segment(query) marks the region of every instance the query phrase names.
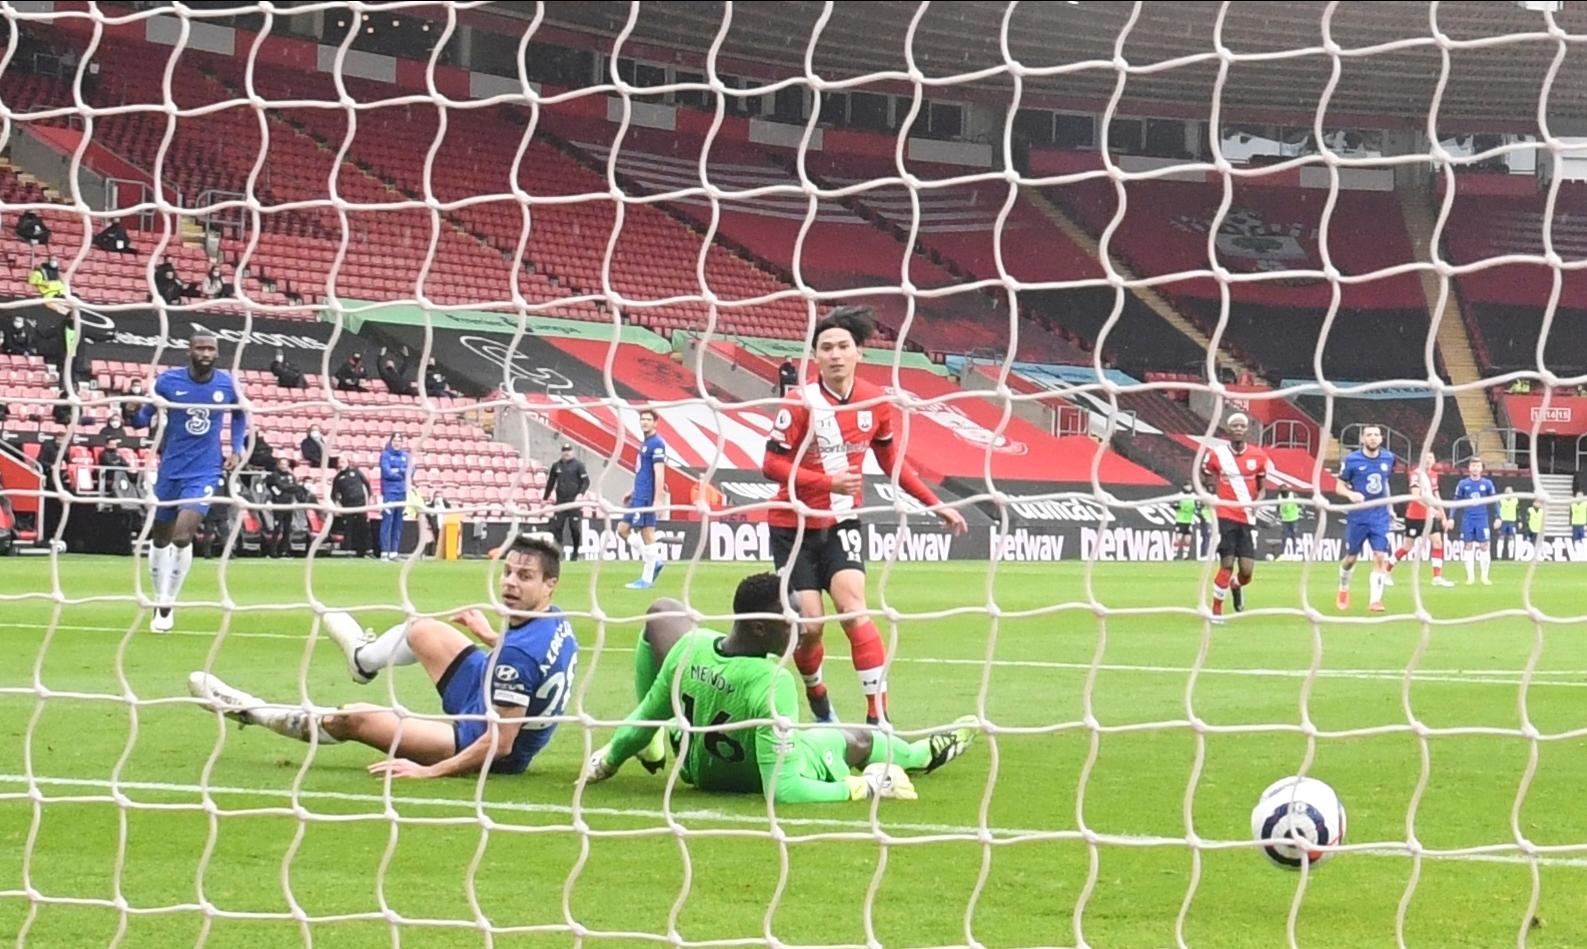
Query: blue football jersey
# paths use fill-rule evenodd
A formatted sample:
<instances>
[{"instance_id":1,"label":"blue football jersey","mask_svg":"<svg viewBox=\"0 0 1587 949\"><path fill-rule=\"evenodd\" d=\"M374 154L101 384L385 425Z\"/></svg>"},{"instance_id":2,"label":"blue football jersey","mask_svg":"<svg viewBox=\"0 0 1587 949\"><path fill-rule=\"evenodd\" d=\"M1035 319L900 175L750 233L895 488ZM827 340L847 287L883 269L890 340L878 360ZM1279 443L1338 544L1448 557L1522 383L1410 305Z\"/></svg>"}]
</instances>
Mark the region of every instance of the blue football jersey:
<instances>
[{"instance_id":1,"label":"blue football jersey","mask_svg":"<svg viewBox=\"0 0 1587 949\"><path fill-rule=\"evenodd\" d=\"M238 454L243 452L246 442L246 420L236 384L228 372L216 368L206 382L193 381L186 366L165 371L156 380L152 392L172 403L166 412L158 475L160 479L220 478L224 462L221 437L222 414L231 413L231 452ZM134 412L133 427L148 427L157 410L151 402Z\"/></svg>"},{"instance_id":2,"label":"blue football jersey","mask_svg":"<svg viewBox=\"0 0 1587 949\"><path fill-rule=\"evenodd\" d=\"M656 496L656 487L653 467L657 462L665 463L667 452L665 444L658 433L648 437L641 445L636 464L634 486L630 504L637 507L647 506L654 503Z\"/></svg>"},{"instance_id":3,"label":"blue football jersey","mask_svg":"<svg viewBox=\"0 0 1587 949\"><path fill-rule=\"evenodd\" d=\"M1346 455L1340 470L1339 480L1363 496L1367 502L1384 501L1390 496L1389 477L1396 463L1395 455L1386 450L1380 450L1376 456L1371 456L1359 450ZM1374 507L1355 510L1348 512L1348 519L1364 522L1389 520L1391 514L1386 503Z\"/></svg>"},{"instance_id":4,"label":"blue football jersey","mask_svg":"<svg viewBox=\"0 0 1587 949\"><path fill-rule=\"evenodd\" d=\"M1454 494L1460 514L1463 523L1476 523L1487 524L1498 517L1495 511L1497 492L1492 481L1486 477L1475 479L1468 477L1460 481ZM1464 506L1457 502L1485 501L1487 503L1474 503Z\"/></svg>"},{"instance_id":5,"label":"blue football jersey","mask_svg":"<svg viewBox=\"0 0 1587 949\"><path fill-rule=\"evenodd\" d=\"M482 684L490 705L512 707L516 714L526 718L509 755L531 757L550 741L557 722L535 720L562 715L571 692L577 663L578 645L570 622L555 606L548 614L508 628L504 634L493 665L486 671L487 680Z\"/></svg>"}]
</instances>

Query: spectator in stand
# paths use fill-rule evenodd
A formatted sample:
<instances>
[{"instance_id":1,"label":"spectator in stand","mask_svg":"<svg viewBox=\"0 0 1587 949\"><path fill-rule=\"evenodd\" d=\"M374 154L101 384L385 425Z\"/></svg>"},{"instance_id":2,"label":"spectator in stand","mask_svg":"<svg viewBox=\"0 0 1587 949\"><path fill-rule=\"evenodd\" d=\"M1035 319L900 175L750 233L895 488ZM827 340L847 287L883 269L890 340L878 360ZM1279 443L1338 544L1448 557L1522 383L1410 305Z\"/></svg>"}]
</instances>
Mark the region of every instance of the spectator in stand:
<instances>
[{"instance_id":1,"label":"spectator in stand","mask_svg":"<svg viewBox=\"0 0 1587 949\"><path fill-rule=\"evenodd\" d=\"M331 487L331 499L334 506L345 511L338 515L341 522L345 548L354 551L358 557L372 556L368 513L360 509L368 505L371 491L370 482L350 457L344 459L342 467L333 480Z\"/></svg>"},{"instance_id":2,"label":"spectator in stand","mask_svg":"<svg viewBox=\"0 0 1587 949\"><path fill-rule=\"evenodd\" d=\"M406 497L412 464L411 456L405 449L405 438L400 432L392 434L380 459L383 514L380 531L380 548L382 560L397 561L400 557Z\"/></svg>"},{"instance_id":3,"label":"spectator in stand","mask_svg":"<svg viewBox=\"0 0 1587 949\"><path fill-rule=\"evenodd\" d=\"M112 221L93 238L93 245L97 248L114 253L129 254L135 253L128 234L121 221L117 219Z\"/></svg>"},{"instance_id":4,"label":"spectator in stand","mask_svg":"<svg viewBox=\"0 0 1587 949\"><path fill-rule=\"evenodd\" d=\"M201 295L206 299L228 298L234 295L230 284L225 281L219 264L212 264L199 288Z\"/></svg>"},{"instance_id":5,"label":"spectator in stand","mask_svg":"<svg viewBox=\"0 0 1587 949\"><path fill-rule=\"evenodd\" d=\"M32 245L49 244L51 235L51 231L37 212L30 210L22 213L15 227L14 232L18 238Z\"/></svg>"},{"instance_id":6,"label":"spectator in stand","mask_svg":"<svg viewBox=\"0 0 1587 949\"><path fill-rule=\"evenodd\" d=\"M391 394L397 396L417 396L417 390L413 383L408 380L407 349L403 351L403 363L399 366L395 358L382 348L380 355L379 375Z\"/></svg>"},{"instance_id":7,"label":"spectator in stand","mask_svg":"<svg viewBox=\"0 0 1587 949\"><path fill-rule=\"evenodd\" d=\"M426 394L432 398L455 398L457 393L449 388L449 381L444 372L440 369L434 356L431 356L424 378Z\"/></svg>"},{"instance_id":8,"label":"spectator in stand","mask_svg":"<svg viewBox=\"0 0 1587 949\"><path fill-rule=\"evenodd\" d=\"M791 389L797 388L799 381L797 368L791 359L786 358L778 368L779 384L779 396L785 397Z\"/></svg>"},{"instance_id":9,"label":"spectator in stand","mask_svg":"<svg viewBox=\"0 0 1587 949\"><path fill-rule=\"evenodd\" d=\"M98 463L100 469L100 489L103 494L117 496L121 494L116 479L126 476L130 468L130 463L120 451L121 441L113 438L108 441L99 456Z\"/></svg>"},{"instance_id":10,"label":"spectator in stand","mask_svg":"<svg viewBox=\"0 0 1587 949\"><path fill-rule=\"evenodd\" d=\"M93 441L98 444L106 445L123 443L127 436L125 428L125 419L120 404L112 404L111 408L100 431L95 435Z\"/></svg>"},{"instance_id":11,"label":"spectator in stand","mask_svg":"<svg viewBox=\"0 0 1587 949\"><path fill-rule=\"evenodd\" d=\"M306 464L312 467L319 467L324 463L325 453L325 443L319 425L316 423L311 425L308 433L300 444L300 452Z\"/></svg>"},{"instance_id":12,"label":"spectator in stand","mask_svg":"<svg viewBox=\"0 0 1587 949\"><path fill-rule=\"evenodd\" d=\"M305 387L305 380L304 375L300 369L286 358L283 350L277 350L269 369L275 377L277 385L283 388L296 389Z\"/></svg>"},{"instance_id":13,"label":"spectator in stand","mask_svg":"<svg viewBox=\"0 0 1587 949\"><path fill-rule=\"evenodd\" d=\"M247 463L246 467L268 472L275 468L276 462L273 452L273 448L268 444L261 431L255 430L249 433L254 441L253 448Z\"/></svg>"},{"instance_id":14,"label":"spectator in stand","mask_svg":"<svg viewBox=\"0 0 1587 949\"><path fill-rule=\"evenodd\" d=\"M369 379L367 368L363 365L362 354L355 351L348 356L334 374L338 390L345 391L366 391L363 383Z\"/></svg>"},{"instance_id":15,"label":"spectator in stand","mask_svg":"<svg viewBox=\"0 0 1587 949\"><path fill-rule=\"evenodd\" d=\"M61 490L59 482L54 481L52 471L57 463L63 463L67 455L68 443L66 431L59 431L54 439L44 442L40 447L38 462L45 474L47 485L54 484L53 490Z\"/></svg>"},{"instance_id":16,"label":"spectator in stand","mask_svg":"<svg viewBox=\"0 0 1587 949\"><path fill-rule=\"evenodd\" d=\"M265 486L272 505L284 506L301 502L301 491L289 461L285 457L277 459L275 469L265 478ZM271 511L271 527L264 541L265 553L272 558L279 558L287 554L291 535L291 526L295 512L284 507Z\"/></svg>"},{"instance_id":17,"label":"spectator in stand","mask_svg":"<svg viewBox=\"0 0 1587 949\"><path fill-rule=\"evenodd\" d=\"M34 323L28 320L22 314L15 314L4 330L3 338L0 342L0 351L7 355L20 356L36 355L37 350L34 340Z\"/></svg>"},{"instance_id":18,"label":"spectator in stand","mask_svg":"<svg viewBox=\"0 0 1587 949\"><path fill-rule=\"evenodd\" d=\"M1524 378L1520 378L1513 381L1506 391L1510 394L1531 394L1531 385L1530 380Z\"/></svg>"},{"instance_id":19,"label":"spectator in stand","mask_svg":"<svg viewBox=\"0 0 1587 949\"><path fill-rule=\"evenodd\" d=\"M555 501L559 508L551 518L549 530L556 544L562 545L565 530L572 530L572 543L571 560L577 560L582 542L582 511L573 505L581 494L589 489L590 480L584 464L574 457L574 446L570 443L564 443L561 448L561 457L550 467L542 499L550 499L555 493Z\"/></svg>"},{"instance_id":20,"label":"spectator in stand","mask_svg":"<svg viewBox=\"0 0 1587 949\"><path fill-rule=\"evenodd\" d=\"M34 268L29 277L29 284L35 288L43 299L51 300L66 295L66 286L62 279L58 261L54 254L50 254Z\"/></svg>"},{"instance_id":21,"label":"spectator in stand","mask_svg":"<svg viewBox=\"0 0 1587 949\"><path fill-rule=\"evenodd\" d=\"M174 266L167 257L155 270L154 279L156 295L168 305L180 305L186 289L179 279Z\"/></svg>"}]
</instances>

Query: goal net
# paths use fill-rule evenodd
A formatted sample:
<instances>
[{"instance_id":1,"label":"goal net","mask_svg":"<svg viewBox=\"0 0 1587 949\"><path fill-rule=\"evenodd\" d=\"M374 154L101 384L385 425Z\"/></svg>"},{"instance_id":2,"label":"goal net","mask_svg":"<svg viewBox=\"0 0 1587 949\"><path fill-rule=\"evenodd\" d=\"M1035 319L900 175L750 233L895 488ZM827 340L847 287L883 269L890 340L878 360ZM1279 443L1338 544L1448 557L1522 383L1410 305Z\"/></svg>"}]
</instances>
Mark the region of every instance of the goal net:
<instances>
[{"instance_id":1,"label":"goal net","mask_svg":"<svg viewBox=\"0 0 1587 949\"><path fill-rule=\"evenodd\" d=\"M0 481L0 726L0 927L21 946L218 944L1151 945L1587 942L1577 908L1587 835L1579 820L1583 597L1587 312L1581 10L1564 4L87 4L7 3L0 109L5 122ZM1297 798L1300 873L1275 870L1251 814L1265 788L1296 774L1326 782L1350 816ZM714 629L749 651L809 604L775 671L714 644L663 665L665 630ZM630 715L662 729L663 768L616 760ZM741 580L791 558L769 612L734 613ZM817 340L822 319L855 305L876 325L853 349ZM636 713L661 670L674 675L666 715ZM564 616L498 638L512 611L549 615ZM696 715L703 691L756 712ZM520 543L547 537L561 570ZM827 700L844 732L812 721Z\"/></svg>"}]
</instances>

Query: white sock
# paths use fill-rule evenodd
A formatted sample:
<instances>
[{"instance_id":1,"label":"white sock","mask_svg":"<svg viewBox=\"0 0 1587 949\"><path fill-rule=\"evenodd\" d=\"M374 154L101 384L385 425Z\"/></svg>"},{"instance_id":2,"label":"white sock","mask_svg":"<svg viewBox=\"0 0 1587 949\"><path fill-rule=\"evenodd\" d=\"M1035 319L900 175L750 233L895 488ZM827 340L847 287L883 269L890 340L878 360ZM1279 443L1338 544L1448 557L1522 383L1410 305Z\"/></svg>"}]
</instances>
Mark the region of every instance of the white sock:
<instances>
[{"instance_id":1,"label":"white sock","mask_svg":"<svg viewBox=\"0 0 1587 949\"><path fill-rule=\"evenodd\" d=\"M175 545L170 546L167 563L165 602L174 605L190 569L193 556L193 549L190 545L179 547Z\"/></svg>"},{"instance_id":2,"label":"white sock","mask_svg":"<svg viewBox=\"0 0 1587 949\"><path fill-rule=\"evenodd\" d=\"M418 660L407 641L408 624L404 622L390 628L374 640L359 647L354 652L354 661L365 673L374 674L390 666L401 666L414 664Z\"/></svg>"},{"instance_id":3,"label":"white sock","mask_svg":"<svg viewBox=\"0 0 1587 949\"><path fill-rule=\"evenodd\" d=\"M170 556L174 552L174 548L169 544L163 547L151 546L148 558L152 587L152 595L156 604L165 603L166 576L169 570Z\"/></svg>"},{"instance_id":4,"label":"white sock","mask_svg":"<svg viewBox=\"0 0 1587 949\"><path fill-rule=\"evenodd\" d=\"M1464 559L1468 584L1475 581L1475 559L1477 555L1475 547L1468 544L1464 552Z\"/></svg>"},{"instance_id":5,"label":"white sock","mask_svg":"<svg viewBox=\"0 0 1587 949\"><path fill-rule=\"evenodd\" d=\"M627 538L631 555L635 559L642 559L644 551L644 546L638 532L631 532Z\"/></svg>"},{"instance_id":6,"label":"white sock","mask_svg":"<svg viewBox=\"0 0 1587 949\"><path fill-rule=\"evenodd\" d=\"M1476 558L1480 566L1481 578L1485 581L1489 580L1491 559L1488 550L1480 547L1476 551Z\"/></svg>"},{"instance_id":7,"label":"white sock","mask_svg":"<svg viewBox=\"0 0 1587 949\"><path fill-rule=\"evenodd\" d=\"M1341 567L1339 574L1339 589L1342 591L1348 591L1350 586L1352 568Z\"/></svg>"},{"instance_id":8,"label":"white sock","mask_svg":"<svg viewBox=\"0 0 1587 949\"><path fill-rule=\"evenodd\" d=\"M659 541L643 548L644 563L643 570L643 579L648 582L653 582L657 570L663 559L663 546Z\"/></svg>"},{"instance_id":9,"label":"white sock","mask_svg":"<svg viewBox=\"0 0 1587 949\"><path fill-rule=\"evenodd\" d=\"M1369 602L1375 604L1381 603L1384 586L1384 579L1385 575L1381 570L1373 569L1369 576Z\"/></svg>"}]
</instances>

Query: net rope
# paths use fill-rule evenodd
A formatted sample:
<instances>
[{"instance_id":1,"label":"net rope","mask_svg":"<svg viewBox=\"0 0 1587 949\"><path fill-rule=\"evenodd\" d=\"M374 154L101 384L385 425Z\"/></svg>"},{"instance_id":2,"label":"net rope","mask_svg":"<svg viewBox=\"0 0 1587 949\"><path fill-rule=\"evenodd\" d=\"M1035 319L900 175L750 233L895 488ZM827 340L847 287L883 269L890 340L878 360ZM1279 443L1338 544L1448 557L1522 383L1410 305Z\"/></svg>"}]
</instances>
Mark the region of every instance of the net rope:
<instances>
[{"instance_id":1,"label":"net rope","mask_svg":"<svg viewBox=\"0 0 1587 949\"><path fill-rule=\"evenodd\" d=\"M1569 145L1549 130L1547 106L1569 43L1587 40L1569 34L1546 13L1547 30L1460 40L1439 29L1438 4L1429 5L1427 35L1348 49L1332 40L1330 25L1338 4L1323 8L1321 44L1261 53L1237 52L1224 41L1225 3L1217 19L1212 51L1148 64L1132 63L1124 54L1141 5L1117 36L1112 57L1043 67L1021 63L1008 42L1016 4L1009 4L999 37L1001 64L960 75L929 76L915 62L915 37L930 4L918 4L905 37L906 68L831 80L817 74L814 54L834 9L828 3L804 47L805 74L777 82L736 89L723 82L717 59L736 15L727 2L705 61L706 82L640 87L624 82L616 67L638 24L641 5L629 4L629 18L612 42L610 82L554 95L543 95L521 76L522 91L476 99L452 99L435 88L435 64L457 25L457 12L481 5L451 5L430 60L427 92L359 102L344 82L355 31L337 47L331 69L341 100L266 99L256 92L255 61L276 17L270 4L245 9L263 15L261 38L246 57L246 96L195 108L178 108L173 85L177 62L192 43L191 25L215 14L185 6L112 14L96 6L83 11L36 12L8 6L5 15L15 24L87 18L94 24L84 68L107 28L165 15L181 25L163 75L164 101L158 106L89 107L74 82L74 106L23 114L0 105L0 119L18 124L74 115L85 120L84 144L72 156L74 180L97 118L133 114L167 122L157 168L169 159L177 121L248 106L260 116L261 147L242 201L222 201L208 207L177 207L157 188L152 202L127 210L151 210L168 224L150 255L149 278L155 261L176 238L168 225L177 218L240 209L250 215L250 235L240 266L247 266L257 252L263 213L330 207L339 216L340 241L326 278L329 289L346 262L354 230L348 212L423 210L430 214L429 251L409 301L435 313L446 309L424 294L449 213L480 203L510 198L524 211L515 261L525 260L537 206L609 201L616 214L606 241L599 290L532 301L520 291L521 263L515 263L512 300L495 301L520 318L508 351L516 351L528 329L524 317L595 304L610 314L615 333L628 315L685 303L705 304L705 340L717 334L722 310L749 310L786 298L805 304L812 329L820 308L881 290L901 291L907 301L906 319L899 329L892 370L897 391L916 302L966 294L1004 295L1009 315L1007 354L998 365L994 395L1003 417L993 435L1002 436L1020 403L1051 399L1051 394L1015 392L1009 384L1022 327L1019 293L1104 286L1113 291L1113 311L1101 331L1092 366L1096 378L1072 391L1105 399L1116 417L1110 417L1104 446L1117 434L1118 396L1184 387L1184 383L1118 383L1103 366L1103 346L1120 325L1126 300L1131 293L1193 278L1213 278L1223 291L1202 381L1195 386L1213 395L1221 414L1232 393L1218 378L1220 344L1230 321L1230 288L1242 282L1324 280L1333 291L1313 364L1327 407L1321 430L1330 432L1336 400L1407 386L1429 389L1438 397L1432 429L1421 447L1430 449L1448 394L1532 378L1548 388L1587 383L1587 377L1561 377L1542 358L1559 302L1562 273L1587 261L1566 261L1553 247L1552 228L1543 228L1544 255L1512 254L1457 266L1439 256L1439 236L1450 218L1455 167L1532 147L1556 163ZM108 599L137 607L137 618L122 634L114 663L120 692L59 690L46 683L45 659L57 638L86 630L61 621L66 608L107 601L63 593L62 574L71 561L51 553L51 590L0 596L0 604L44 600L54 605L28 685L0 687L0 697L27 697L35 701L24 741L24 774L0 777L0 802L28 801L34 817L21 851L21 889L0 891L0 901L24 900L30 908L17 942L24 945L39 910L49 906L99 907L119 913L123 933L131 917L199 913L205 925L201 940L215 920L295 923L306 943L312 925L342 921L386 921L394 939L431 927L483 932L487 938L537 932L690 946L785 945L774 923L791 881L791 846L812 841L862 840L876 844L878 860L862 896L865 945L880 945L874 911L893 850L962 842L980 848L980 867L958 932L943 940L979 945L974 923L998 849L1038 841L1083 843L1089 852L1089 872L1071 913L1074 943L1089 943L1083 922L1095 893L1105 848L1185 848L1191 856L1191 872L1174 927L1179 945L1188 945L1186 923L1202 881L1204 854L1227 850L1255 848L1251 839L1215 840L1196 834L1192 805L1207 760L1207 736L1297 733L1308 742L1296 773L1308 774L1321 741L1397 734L1415 736L1420 768L1401 839L1353 842L1344 851L1404 857L1412 862L1397 912L1395 938L1404 946L1406 916L1427 859L1522 860L1531 872L1531 899L1521 920L1518 943L1541 898L1540 862L1587 853L1587 844L1539 845L1526 836L1521 811L1537 769L1541 746L1587 738L1587 727L1549 733L1536 727L1527 713L1530 688L1560 678L1540 669L1545 624L1583 623L1587 616L1549 616L1530 598L1537 565L1528 565L1518 607L1475 616L1435 618L1423 602L1420 580L1410 586L1421 637L1404 670L1324 670L1322 625L1368 621L1325 614L1308 600L1303 609L1260 608L1251 613L1301 621L1310 629L1313 655L1307 670L1222 670L1206 664L1213 645L1207 607L1154 606L1143 610L1105 606L1094 589L1097 559L1085 567L1083 598L1009 610L995 602L999 557L988 566L984 602L938 610L907 610L889 598L890 557L877 572L871 614L883 620L893 663L954 662L913 656L905 630L912 622L983 615L988 622L984 658L957 660L981 670L974 707L991 764L974 826L883 821L877 804L862 817L788 816L769 803L764 820L705 811L705 801L678 788L678 769L671 767L659 806L649 814L601 806L599 793L579 785L566 806L486 802L480 776L472 802L397 794L388 782L378 794L340 795L303 787L320 751L313 746L287 790L235 787L211 782L228 732L218 727L197 788L199 804L163 803L138 798L174 787L122 777L140 737L139 711L190 699L139 696L128 673L127 652L154 602L145 587L141 556L133 594ZM1015 117L1026 81L1110 70L1117 83L1101 116L1101 142L1118 116L1128 80L1208 61L1218 64L1211 107L1211 128L1222 128L1224 86L1235 65L1324 56L1332 69L1311 120L1318 152L1258 168L1231 165L1212 136L1213 162L1187 162L1149 171L1124 171L1103 148L1104 170L1046 177L1020 176L1010 161ZM914 248L921 235L921 193L938 188L1005 182L1010 186L994 225L997 278L969 279L944 287L917 286L905 258L895 285L836 291L818 288L806 279L800 261L820 203L902 185L911 200L905 246ZM896 175L833 188L817 184L804 162L818 126L821 95L884 81L906 83L912 91L908 129L933 91L1005 77L1013 86L1002 129L1002 169L929 180L910 172L903 135L895 148ZM350 165L360 112L401 105L438 106L439 122L424 157L423 198L359 204L338 193L334 173L325 198L266 205L256 193L274 133L265 110L329 109L344 112L348 128L335 154L337 170ZM1483 378L1469 387L1444 382L1435 369L1435 342L1452 278L1515 262L1540 262L1553 270L1553 291L1544 318L1536 369ZM1340 170L1434 162L1450 186L1444 190L1429 261L1344 274L1330 258L1328 236L1340 190ZM1323 124L1345 62L1416 48L1434 47L1440 54L1440 76L1427 122L1431 152L1374 158L1350 158L1329 149ZM1451 72L1452 53L1543 41L1557 43L1558 54L1542 79L1537 142L1506 145L1474 156L1453 156L1437 141L1438 111ZM1419 671L1434 629L1505 618L1524 620L1533 630L1533 645L1520 675L1486 675L1493 687L1515 687L1521 724L1517 727L1430 727L1417 716L1411 686L1434 675ZM1416 819L1431 778L1431 738L1489 735L1526 741L1529 761L1516 789L1510 822L1514 839L1480 846L1442 849L1425 846L1416 835ZM1431 270L1440 289L1426 343L1426 376L1349 384L1331 382L1323 371L1323 349L1338 315L1342 286ZM1104 736L1177 729L1194 735L1195 755L1182 798L1185 833L1177 836L1124 836L1089 826L1085 802ZM1001 624L1007 618L1048 617L1097 624L1093 661L1084 664L1047 663L1086 672L1082 717L1033 727L999 724L987 712ZM1324 267L1258 273L1235 272L1219 264L1216 235L1232 206L1237 180L1321 165L1330 175L1318 242ZM1118 208L1099 240L1104 279L1022 282L1010 272L1003 255L1003 232L1023 187L1055 187L1097 178L1110 180ZM1209 270L1137 276L1120 268L1110 248L1129 208L1128 184L1192 171L1214 172L1223 197L1208 233ZM1118 668L1145 668L1107 663L1109 618L1146 614L1199 629L1200 649L1184 675L1184 717L1150 722L1110 724L1098 715L1095 692L1102 673ZM664 932L597 932L579 920L572 898L595 839L671 837L678 845L683 871ZM688 940L678 928L693 883L691 844L723 837L769 839L777 844L780 865L759 938ZM764 96L788 87L804 87L817 94L797 155L798 183L731 189L711 180L707 159L728 97ZM792 256L793 287L754 298L723 299L706 280L708 250L716 243L724 204L787 196L807 202ZM516 175L543 110L579 96L613 95L621 106L614 145L606 156L606 191L549 197L528 194ZM1069 831L998 827L992 822L992 797L1003 762L1000 736L1077 733L1089 739ZM711 210L694 275L699 293L658 299L632 299L619 292L612 269L626 214L630 207L704 198ZM670 191L626 191L619 182L619 158L637 97L701 91L717 103L699 160L699 184ZM581 853L562 889L562 922L520 927L493 923L478 896L476 883L487 848L495 836L577 835ZM311 824L364 821L390 825L376 883L377 908L331 915L310 914L294 890L293 865ZM111 900L51 894L35 884L36 844L46 807L81 803L115 807L118 817L117 861ZM466 874L469 918L415 918L396 911L386 890L386 874L405 827L447 826L479 829L479 840ZM449 110L476 110L511 104L531 109L531 120L518 147L511 192L441 201L433 187ZM124 895L129 812L195 809L209 817L192 900L170 905L137 905ZM219 905L204 890L224 819L244 816L283 816L297 825L278 872L289 912L245 912ZM108 783L39 773L34 766L36 732L49 701L112 702L130 712L127 740ZM618 722L591 714L583 704L595 675L608 675L628 649L611 643L645 618L607 613L600 605L599 585L610 573L597 558L588 584L593 608L573 617L589 657L557 742L583 741L585 757L595 748L594 731ZM1219 726L1197 713L1197 684L1208 676L1297 675L1302 680L1298 722ZM214 637L211 662L230 638L270 635L229 630L238 613L310 611L316 618L298 669L303 708L314 708L307 670L327 607L313 596L313 554L324 550L326 531L314 539L302 597L265 606L238 604L231 588L248 581L230 559L239 541L240 519L233 521L215 602L183 597L182 606L219 608L220 629L176 634ZM1378 675L1399 680L1404 721L1370 728L1320 729L1312 720L1309 698L1318 682L1332 675ZM1001 513L1000 536L1009 529L1008 506L1014 500L1059 500L1079 496L1111 509L1142 508L1155 502L1115 497L1101 481L1102 450L1092 460L1091 492L1006 495L993 478L991 449L983 451L984 487L958 504L989 504ZM273 412L319 409L329 413L327 439L334 441L341 423L387 407L342 399L329 387L329 348L320 366L322 391L289 407L244 403L253 419ZM420 396L425 436L448 414L507 407L529 410L521 394L458 409ZM696 354L697 400L718 417L730 406L774 411L778 400L727 402L705 391L704 346ZM605 396L567 401L569 406L620 413L632 408L619 394L610 358L604 368ZM912 409L986 397L965 391L928 398L901 394L902 441L907 444ZM733 618L708 604L686 599L702 554L697 549L684 567L685 598L699 623L725 623ZM591 827L589 817L643 816L656 822L648 827L619 830ZM1290 944L1298 944L1296 929L1310 874L1301 872L1286 923ZM292 309L248 297L240 284L245 329L255 318ZM366 309L342 304L332 296L325 307L342 331ZM356 815L315 810L316 801L359 799L370 808ZM77 413L105 408L113 400L80 390L73 393L74 430ZM905 506L864 507L858 513L905 526ZM543 25L544 5L538 5L519 42L519 61ZM412 616L434 615L417 608L408 593L411 560L402 567L400 608ZM71 203L86 232L108 214L93 212L79 193ZM399 10L404 4L320 4L353 13ZM1349 508L1317 494L1305 501L1326 517ZM459 812L428 818L403 811L406 804ZM1559 193L1560 175L1553 176L1545 216L1552 222ZM65 268L68 284L89 253L87 242ZM1291 392L1240 393L1242 399L1285 399ZM559 816L558 824L517 822L515 816ZM79 503L67 491L44 492L64 505ZM477 604L502 611L492 591ZM387 704L397 704L391 677L384 686ZM134 305L82 305L112 313ZM229 799L280 802L230 807ZM171 312L155 301L164 332ZM769 502L738 508L744 514L769 509ZM431 355L428 324L421 366ZM510 508L515 525L525 519L517 504ZM378 503L336 514L378 511ZM528 458L514 474L520 481L528 474ZM463 513L484 516L483 508L464 505ZM1302 568L1303 591L1315 565ZM1311 479L1322 476L1320 452ZM238 510L261 509L239 499Z\"/></svg>"}]
</instances>

